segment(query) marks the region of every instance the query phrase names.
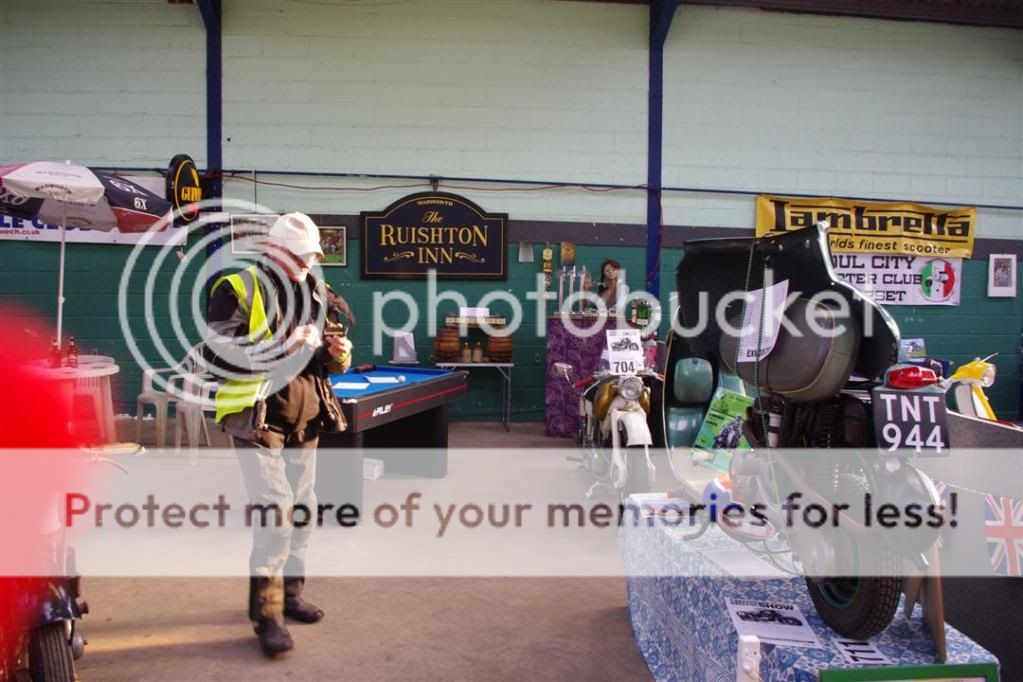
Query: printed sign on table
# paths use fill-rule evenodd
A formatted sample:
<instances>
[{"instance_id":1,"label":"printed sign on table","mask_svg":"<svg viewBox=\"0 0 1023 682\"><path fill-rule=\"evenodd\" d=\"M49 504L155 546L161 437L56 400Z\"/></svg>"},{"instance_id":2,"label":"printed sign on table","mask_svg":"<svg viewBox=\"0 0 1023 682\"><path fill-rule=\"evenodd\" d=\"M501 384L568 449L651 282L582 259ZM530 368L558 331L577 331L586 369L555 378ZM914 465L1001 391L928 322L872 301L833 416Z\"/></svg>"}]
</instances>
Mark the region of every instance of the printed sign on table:
<instances>
[{"instance_id":1,"label":"printed sign on table","mask_svg":"<svg viewBox=\"0 0 1023 682\"><path fill-rule=\"evenodd\" d=\"M855 254L832 254L832 263L836 272L842 279L879 303L886 305L945 305L952 306L959 305L962 279L962 258L933 258L914 256Z\"/></svg>"},{"instance_id":2,"label":"printed sign on table","mask_svg":"<svg viewBox=\"0 0 1023 682\"><path fill-rule=\"evenodd\" d=\"M821 648L821 643L797 605L790 603L743 599L726 597L727 608L733 624L739 635L752 635L758 637L762 642L785 646L809 648Z\"/></svg>"},{"instance_id":3,"label":"printed sign on table","mask_svg":"<svg viewBox=\"0 0 1023 682\"><path fill-rule=\"evenodd\" d=\"M839 639L834 642L844 658L850 663L858 665L890 665L892 661L871 642L859 640L849 640Z\"/></svg>"}]
</instances>

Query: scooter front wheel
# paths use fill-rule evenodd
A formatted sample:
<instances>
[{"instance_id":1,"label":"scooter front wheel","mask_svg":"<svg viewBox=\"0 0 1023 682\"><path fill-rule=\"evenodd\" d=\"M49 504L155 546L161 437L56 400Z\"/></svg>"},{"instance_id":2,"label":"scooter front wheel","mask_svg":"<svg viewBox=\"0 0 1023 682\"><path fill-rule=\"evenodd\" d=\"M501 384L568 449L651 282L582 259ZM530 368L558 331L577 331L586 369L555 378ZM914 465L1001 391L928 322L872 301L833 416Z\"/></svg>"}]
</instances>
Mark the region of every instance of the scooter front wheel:
<instances>
[{"instance_id":1,"label":"scooter front wheel","mask_svg":"<svg viewBox=\"0 0 1023 682\"><path fill-rule=\"evenodd\" d=\"M75 678L74 665L71 648L67 638L64 622L54 622L39 627L33 630L29 642L29 669L32 682L73 682Z\"/></svg>"}]
</instances>

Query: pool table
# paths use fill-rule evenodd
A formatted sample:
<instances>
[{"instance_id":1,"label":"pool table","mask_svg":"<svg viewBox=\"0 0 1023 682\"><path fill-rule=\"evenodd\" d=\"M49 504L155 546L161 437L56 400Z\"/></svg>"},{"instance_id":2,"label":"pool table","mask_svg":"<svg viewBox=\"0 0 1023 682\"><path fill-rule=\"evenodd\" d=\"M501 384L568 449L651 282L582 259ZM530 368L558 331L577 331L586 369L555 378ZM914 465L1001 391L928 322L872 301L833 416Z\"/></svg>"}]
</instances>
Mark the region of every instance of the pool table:
<instances>
[{"instance_id":1,"label":"pool table","mask_svg":"<svg viewBox=\"0 0 1023 682\"><path fill-rule=\"evenodd\" d=\"M352 371L329 377L348 425L347 431L336 434L321 434L320 453L317 459L317 494L321 502L362 504L362 462L364 454L384 461L384 473L409 474L440 478L447 474L448 404L467 392L467 372L414 366L398 366L384 365L363 373ZM363 448L383 449L379 452L365 453Z\"/></svg>"}]
</instances>

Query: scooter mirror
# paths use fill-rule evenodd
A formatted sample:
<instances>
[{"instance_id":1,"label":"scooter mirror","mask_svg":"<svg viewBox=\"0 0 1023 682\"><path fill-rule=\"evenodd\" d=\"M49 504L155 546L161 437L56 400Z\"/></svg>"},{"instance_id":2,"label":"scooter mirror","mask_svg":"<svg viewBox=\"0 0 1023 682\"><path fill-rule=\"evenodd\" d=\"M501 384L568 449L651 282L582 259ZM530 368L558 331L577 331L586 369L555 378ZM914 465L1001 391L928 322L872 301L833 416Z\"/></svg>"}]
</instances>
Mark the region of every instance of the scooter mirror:
<instances>
[{"instance_id":1,"label":"scooter mirror","mask_svg":"<svg viewBox=\"0 0 1023 682\"><path fill-rule=\"evenodd\" d=\"M571 364L560 362L555 362L552 370L553 376L570 379L573 372L573 368Z\"/></svg>"}]
</instances>

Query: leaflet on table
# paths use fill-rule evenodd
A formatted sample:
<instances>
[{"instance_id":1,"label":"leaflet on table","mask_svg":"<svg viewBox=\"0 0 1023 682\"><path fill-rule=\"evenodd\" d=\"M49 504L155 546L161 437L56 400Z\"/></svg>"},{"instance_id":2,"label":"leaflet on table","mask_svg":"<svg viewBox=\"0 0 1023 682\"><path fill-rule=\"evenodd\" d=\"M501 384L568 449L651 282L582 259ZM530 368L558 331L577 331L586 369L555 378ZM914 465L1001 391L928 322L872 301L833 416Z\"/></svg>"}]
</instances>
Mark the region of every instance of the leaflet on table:
<instances>
[{"instance_id":1,"label":"leaflet on table","mask_svg":"<svg viewBox=\"0 0 1023 682\"><path fill-rule=\"evenodd\" d=\"M821 648L822 644L797 605L789 603L726 597L727 608L734 627L739 635L752 635L767 643L793 647L812 648Z\"/></svg>"},{"instance_id":2,"label":"leaflet on table","mask_svg":"<svg viewBox=\"0 0 1023 682\"><path fill-rule=\"evenodd\" d=\"M371 384L395 384L402 382L401 378L392 376L365 376L366 380Z\"/></svg>"},{"instance_id":3,"label":"leaflet on table","mask_svg":"<svg viewBox=\"0 0 1023 682\"><path fill-rule=\"evenodd\" d=\"M655 516L672 517L680 518L686 516L691 505L689 501L680 497L673 496L668 493L634 493L629 496L628 506L638 506L642 517L647 518Z\"/></svg>"},{"instance_id":4,"label":"leaflet on table","mask_svg":"<svg viewBox=\"0 0 1023 682\"><path fill-rule=\"evenodd\" d=\"M748 450L750 447L742 432L748 409L753 403L753 397L719 387L715 393L705 418L696 437L691 453L692 461L722 472L728 471L732 453L736 450Z\"/></svg>"},{"instance_id":5,"label":"leaflet on table","mask_svg":"<svg viewBox=\"0 0 1023 682\"><path fill-rule=\"evenodd\" d=\"M364 390L369 388L370 384L358 382L342 382L334 383L333 388L343 390Z\"/></svg>"}]
</instances>

